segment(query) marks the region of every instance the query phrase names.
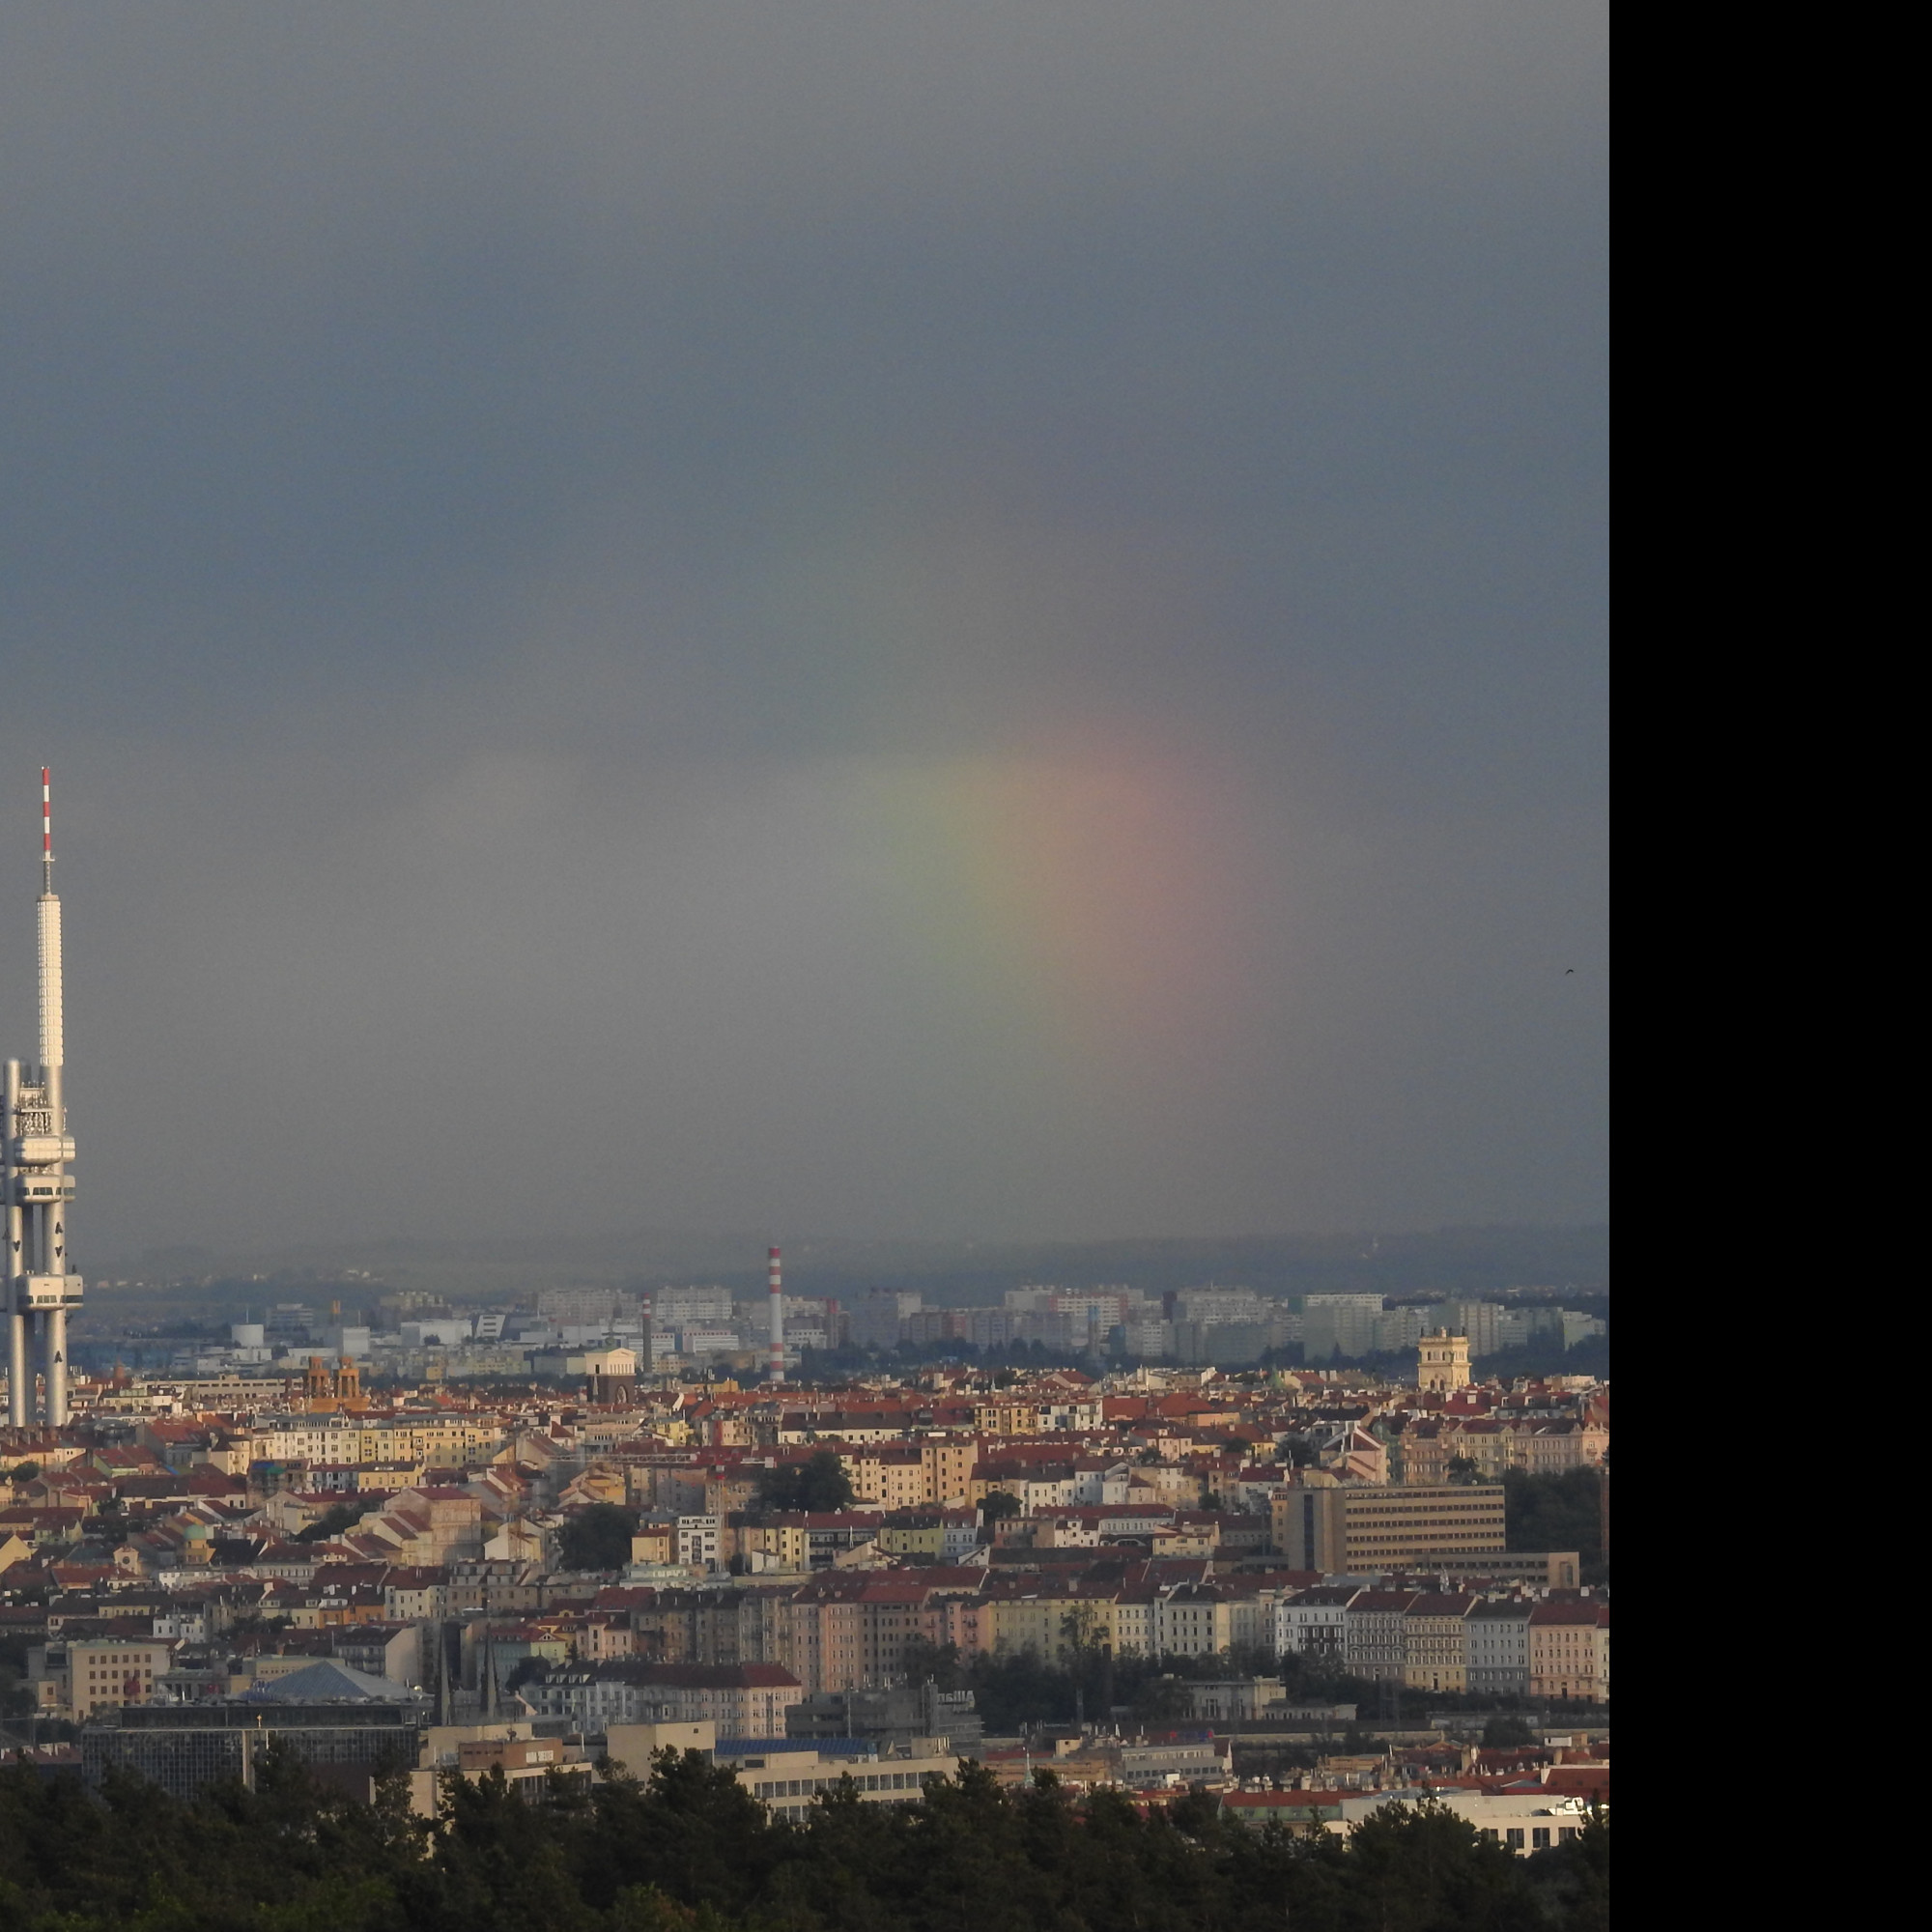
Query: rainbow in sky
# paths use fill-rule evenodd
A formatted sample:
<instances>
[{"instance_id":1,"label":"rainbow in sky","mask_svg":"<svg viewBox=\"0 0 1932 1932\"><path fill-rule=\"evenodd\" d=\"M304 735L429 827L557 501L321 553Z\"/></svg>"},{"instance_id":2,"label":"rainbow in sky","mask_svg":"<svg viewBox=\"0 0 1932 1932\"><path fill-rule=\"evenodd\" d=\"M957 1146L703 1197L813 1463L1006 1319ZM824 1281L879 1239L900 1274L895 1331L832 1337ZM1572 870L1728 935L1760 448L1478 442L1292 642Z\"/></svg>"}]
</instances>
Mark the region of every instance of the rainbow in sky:
<instances>
[{"instance_id":1,"label":"rainbow in sky","mask_svg":"<svg viewBox=\"0 0 1932 1932\"><path fill-rule=\"evenodd\" d=\"M771 585L774 624L801 624L816 639L815 674L876 744L903 744L902 753L858 757L860 797L849 800L873 841L884 824L892 874L884 896L923 977L959 1001L992 1006L1005 1029L1023 1029L1062 1071L1135 1068L1169 1079L1236 1046L1257 998L1245 932L1258 883L1232 764L1198 726L1161 716L1148 701L1121 702L1114 676L1122 662L1157 656L1199 621L1197 584L1124 545L954 502L939 517L869 511L840 532L818 531Z\"/></svg>"},{"instance_id":2,"label":"rainbow in sky","mask_svg":"<svg viewBox=\"0 0 1932 1932\"><path fill-rule=\"evenodd\" d=\"M1177 1068L1192 1057L1217 1057L1231 1045L1249 1005L1238 931L1243 892L1236 829L1202 774L1143 739L1115 733L1039 753L988 754L908 767L890 782L901 875L895 900L929 952L928 967L998 997L1015 1022L1035 1029L1042 1048L1081 1061L1107 1063L1122 1055Z\"/></svg>"}]
</instances>

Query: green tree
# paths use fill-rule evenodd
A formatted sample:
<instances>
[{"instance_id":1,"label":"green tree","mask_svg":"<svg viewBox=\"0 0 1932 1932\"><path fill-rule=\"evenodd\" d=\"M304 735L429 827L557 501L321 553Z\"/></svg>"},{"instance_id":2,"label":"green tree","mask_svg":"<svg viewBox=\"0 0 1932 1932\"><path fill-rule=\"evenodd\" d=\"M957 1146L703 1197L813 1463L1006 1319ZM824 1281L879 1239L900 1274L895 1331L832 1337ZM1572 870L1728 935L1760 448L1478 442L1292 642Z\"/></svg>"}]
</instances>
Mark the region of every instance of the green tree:
<instances>
[{"instance_id":1,"label":"green tree","mask_svg":"<svg viewBox=\"0 0 1932 1932\"><path fill-rule=\"evenodd\" d=\"M1593 1803L1584 1825L1575 1838L1530 1857L1528 1876L1540 1894L1547 1916L1571 1932L1609 1932L1609 1830L1606 1810Z\"/></svg>"},{"instance_id":2,"label":"green tree","mask_svg":"<svg viewBox=\"0 0 1932 1932\"><path fill-rule=\"evenodd\" d=\"M1022 1512L1021 1501L1009 1492L1000 1490L995 1490L987 1492L980 1502L980 1511L982 1522L987 1525L1019 1516Z\"/></svg>"},{"instance_id":3,"label":"green tree","mask_svg":"<svg viewBox=\"0 0 1932 1932\"><path fill-rule=\"evenodd\" d=\"M855 1496L849 1477L836 1451L821 1448L802 1463L783 1464L761 1472L758 1481L758 1498L764 1508L783 1512L835 1513L849 1508Z\"/></svg>"},{"instance_id":4,"label":"green tree","mask_svg":"<svg viewBox=\"0 0 1932 1932\"><path fill-rule=\"evenodd\" d=\"M901 1668L906 1682L917 1685L931 1681L939 1690L955 1691L964 1687L965 1675L958 1647L954 1643L936 1644L923 1637L915 1637L906 1641L901 1653Z\"/></svg>"},{"instance_id":5,"label":"green tree","mask_svg":"<svg viewBox=\"0 0 1932 1932\"><path fill-rule=\"evenodd\" d=\"M359 1520L367 1506L344 1501L332 1506L319 1519L296 1534L295 1541L308 1543L327 1541L353 1529Z\"/></svg>"},{"instance_id":6,"label":"green tree","mask_svg":"<svg viewBox=\"0 0 1932 1932\"><path fill-rule=\"evenodd\" d=\"M849 1777L812 1801L804 1824L775 1821L731 1771L695 1752L656 1754L643 1780L616 1768L590 1792L557 1777L530 1804L497 1772L444 1777L435 1823L412 1815L404 1777L384 1776L370 1804L329 1790L278 1740L258 1757L253 1789L232 1780L185 1804L113 1770L92 1795L77 1780L0 1768L0 1923L28 1932L1608 1932L1608 1825L1600 1811L1561 1846L1520 1859L1442 1806L1392 1803L1343 1837L1237 1824L1213 1793L1196 1792L1146 1807L1122 1792L1075 1797L1045 1768L1029 1787L1010 1791L972 1763L901 1804L867 1804Z\"/></svg>"},{"instance_id":7,"label":"green tree","mask_svg":"<svg viewBox=\"0 0 1932 1932\"><path fill-rule=\"evenodd\" d=\"M1553 1474L1537 1474L1511 1469L1503 1475L1506 1545L1512 1550L1577 1550L1584 1559L1595 1557L1601 1549L1601 1477L1594 1467L1581 1467Z\"/></svg>"},{"instance_id":8,"label":"green tree","mask_svg":"<svg viewBox=\"0 0 1932 1932\"><path fill-rule=\"evenodd\" d=\"M125 1505L119 1497L111 1493L102 1499L93 1519L87 1525L87 1533L114 1548L126 1543L130 1533Z\"/></svg>"},{"instance_id":9,"label":"green tree","mask_svg":"<svg viewBox=\"0 0 1932 1932\"><path fill-rule=\"evenodd\" d=\"M613 1503L594 1503L575 1513L565 1521L558 1542L560 1567L574 1571L609 1571L622 1569L630 1562L632 1540L639 1524L635 1513Z\"/></svg>"},{"instance_id":10,"label":"green tree","mask_svg":"<svg viewBox=\"0 0 1932 1932\"><path fill-rule=\"evenodd\" d=\"M1178 1676L1163 1674L1145 1683L1134 1699L1134 1712L1142 1722L1157 1725L1173 1724L1186 1718L1191 1707L1185 1682Z\"/></svg>"},{"instance_id":11,"label":"green tree","mask_svg":"<svg viewBox=\"0 0 1932 1932\"><path fill-rule=\"evenodd\" d=\"M1536 1733L1526 1719L1520 1717L1505 1715L1492 1718L1486 1722L1482 1736L1482 1744L1485 1748L1499 1749L1519 1748L1537 1743Z\"/></svg>"}]
</instances>

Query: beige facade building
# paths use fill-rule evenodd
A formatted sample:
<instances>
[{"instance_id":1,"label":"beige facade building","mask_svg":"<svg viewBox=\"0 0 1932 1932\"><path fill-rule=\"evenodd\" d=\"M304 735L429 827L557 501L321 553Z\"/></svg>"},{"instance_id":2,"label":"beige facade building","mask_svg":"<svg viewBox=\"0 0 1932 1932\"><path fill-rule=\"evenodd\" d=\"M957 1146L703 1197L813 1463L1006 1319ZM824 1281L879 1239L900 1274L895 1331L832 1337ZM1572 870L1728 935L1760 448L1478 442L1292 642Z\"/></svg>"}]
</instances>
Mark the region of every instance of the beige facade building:
<instances>
[{"instance_id":1,"label":"beige facade building","mask_svg":"<svg viewBox=\"0 0 1932 1932\"><path fill-rule=\"evenodd\" d=\"M1528 1635L1530 1695L1607 1702L1609 1695L1609 1605L1586 1600L1540 1604L1530 1614Z\"/></svg>"},{"instance_id":2,"label":"beige facade building","mask_svg":"<svg viewBox=\"0 0 1932 1932\"><path fill-rule=\"evenodd\" d=\"M920 1443L921 1459L925 1477L925 1492L922 1500L930 1504L946 1505L965 1498L980 1454L978 1439L928 1437Z\"/></svg>"},{"instance_id":3,"label":"beige facade building","mask_svg":"<svg viewBox=\"0 0 1932 1932\"><path fill-rule=\"evenodd\" d=\"M695 1750L708 1756L715 1751L718 1730L715 1719L689 1721L664 1721L626 1724L614 1723L608 1725L606 1747L609 1757L640 1779L649 1778L653 1754L660 1750Z\"/></svg>"},{"instance_id":4,"label":"beige facade building","mask_svg":"<svg viewBox=\"0 0 1932 1932\"><path fill-rule=\"evenodd\" d=\"M802 1515L778 1518L745 1512L725 1520L731 1556L743 1558L745 1570L757 1575L804 1575L810 1570L809 1528Z\"/></svg>"},{"instance_id":5,"label":"beige facade building","mask_svg":"<svg viewBox=\"0 0 1932 1932\"><path fill-rule=\"evenodd\" d=\"M30 1654L29 1669L41 1710L79 1723L100 1711L153 1701L156 1683L168 1669L174 1646L168 1639L104 1636L70 1639L65 1645L65 1668L61 1667L59 1645Z\"/></svg>"},{"instance_id":6,"label":"beige facade building","mask_svg":"<svg viewBox=\"0 0 1932 1932\"><path fill-rule=\"evenodd\" d=\"M1275 1548L1292 1569L1361 1576L1415 1568L1467 1572L1469 1558L1505 1549L1504 1493L1500 1486L1319 1486L1303 1483L1282 1492L1271 1504Z\"/></svg>"},{"instance_id":7,"label":"beige facade building","mask_svg":"<svg viewBox=\"0 0 1932 1932\"><path fill-rule=\"evenodd\" d=\"M815 1751L781 1751L766 1757L740 1757L733 1765L740 1782L775 1815L802 1823L810 1817L812 1800L821 1793L838 1789L848 1776L860 1804L911 1804L921 1802L926 1779L952 1777L961 1762L955 1755L931 1749L931 1741L914 1741L924 1747L908 1755L873 1759L825 1758Z\"/></svg>"},{"instance_id":8,"label":"beige facade building","mask_svg":"<svg viewBox=\"0 0 1932 1932\"><path fill-rule=\"evenodd\" d=\"M1166 1594L1158 1605L1157 1636L1159 1654L1194 1657L1221 1655L1231 1651L1236 1640L1234 1601L1211 1584L1184 1584Z\"/></svg>"},{"instance_id":9,"label":"beige facade building","mask_svg":"<svg viewBox=\"0 0 1932 1932\"><path fill-rule=\"evenodd\" d=\"M1424 1335L1419 1342L1419 1363L1418 1387L1425 1392L1450 1393L1470 1385L1470 1346L1468 1336L1438 1330Z\"/></svg>"},{"instance_id":10,"label":"beige facade building","mask_svg":"<svg viewBox=\"0 0 1932 1932\"><path fill-rule=\"evenodd\" d=\"M1608 1451L1608 1432L1600 1425L1573 1420L1508 1420L1479 1417L1432 1419L1412 1423L1399 1438L1400 1479L1406 1485L1429 1486L1448 1483L1452 1460L1471 1463L1482 1479L1494 1481L1513 1468L1545 1475L1602 1463Z\"/></svg>"},{"instance_id":11,"label":"beige facade building","mask_svg":"<svg viewBox=\"0 0 1932 1932\"><path fill-rule=\"evenodd\" d=\"M798 1678L779 1665L758 1663L730 1665L659 1664L638 1666L611 1665L607 1669L632 1670L639 1705L654 1711L654 1722L685 1725L708 1723L720 1739L783 1737L786 1732L785 1712L805 1694Z\"/></svg>"},{"instance_id":12,"label":"beige facade building","mask_svg":"<svg viewBox=\"0 0 1932 1932\"><path fill-rule=\"evenodd\" d=\"M1478 1602L1471 1594L1425 1594L1412 1601L1405 1613L1403 1629L1403 1682L1406 1688L1434 1691L1463 1693L1467 1688L1467 1622Z\"/></svg>"},{"instance_id":13,"label":"beige facade building","mask_svg":"<svg viewBox=\"0 0 1932 1932\"><path fill-rule=\"evenodd\" d=\"M852 1486L857 1506L892 1510L910 1509L932 1500L924 1460L918 1445L895 1442L838 1451L840 1464Z\"/></svg>"}]
</instances>

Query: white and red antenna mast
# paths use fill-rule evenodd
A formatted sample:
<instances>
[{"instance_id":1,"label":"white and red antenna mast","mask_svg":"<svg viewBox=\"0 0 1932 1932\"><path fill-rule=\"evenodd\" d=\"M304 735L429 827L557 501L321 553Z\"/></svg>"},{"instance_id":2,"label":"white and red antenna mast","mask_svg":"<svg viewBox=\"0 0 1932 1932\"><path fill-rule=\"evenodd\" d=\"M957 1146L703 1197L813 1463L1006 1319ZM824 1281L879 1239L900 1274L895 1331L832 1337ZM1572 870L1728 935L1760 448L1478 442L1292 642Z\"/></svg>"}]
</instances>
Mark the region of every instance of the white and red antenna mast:
<instances>
[{"instance_id":1,"label":"white and red antenna mast","mask_svg":"<svg viewBox=\"0 0 1932 1932\"><path fill-rule=\"evenodd\" d=\"M50 769L42 768L43 890L39 904L39 930L40 1058L43 1068L60 1069L64 1065L64 1009L60 900L54 891L51 830Z\"/></svg>"}]
</instances>

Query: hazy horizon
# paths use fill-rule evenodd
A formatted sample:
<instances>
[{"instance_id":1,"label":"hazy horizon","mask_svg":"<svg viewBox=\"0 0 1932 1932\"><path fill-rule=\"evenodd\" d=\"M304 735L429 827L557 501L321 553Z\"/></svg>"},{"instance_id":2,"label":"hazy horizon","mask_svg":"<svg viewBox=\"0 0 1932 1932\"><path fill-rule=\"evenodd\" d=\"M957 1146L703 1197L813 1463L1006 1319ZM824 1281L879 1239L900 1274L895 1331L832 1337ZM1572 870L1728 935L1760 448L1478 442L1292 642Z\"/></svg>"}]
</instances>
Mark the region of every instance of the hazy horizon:
<instances>
[{"instance_id":1,"label":"hazy horizon","mask_svg":"<svg viewBox=\"0 0 1932 1932\"><path fill-rule=\"evenodd\" d=\"M1525 1289L1562 1290L1596 1298L1608 1294L1609 1256L1607 1227L1512 1228L1040 1243L791 1237L784 1246L785 1279L790 1292L857 1302L874 1286L920 1291L930 1307L997 1301L1006 1288L1046 1283L1068 1287L1125 1285L1152 1293L1213 1282L1287 1296L1340 1290L1455 1296ZM694 1283L719 1283L753 1303L764 1297L766 1242L755 1236L659 1231L554 1242L395 1240L220 1253L185 1247L151 1250L134 1266L102 1268L94 1304L96 1322L138 1319L141 1309L195 1306L207 1317L265 1305L276 1295L320 1293L358 1308L357 1293L431 1292L459 1304L532 1303L545 1290L592 1286L635 1292Z\"/></svg>"},{"instance_id":2,"label":"hazy horizon","mask_svg":"<svg viewBox=\"0 0 1932 1932\"><path fill-rule=\"evenodd\" d=\"M82 1274L173 1244L246 1253L325 1241L613 1238L624 1228L726 1228L782 1240L1214 1237L1225 1228L1569 1227L1605 1221L1604 12L1577 4L1092 0L726 0L639 9L608 1L157 9L12 7L0 26L7 472L0 582L0 1053L32 1056L38 768L53 764Z\"/></svg>"}]
</instances>

